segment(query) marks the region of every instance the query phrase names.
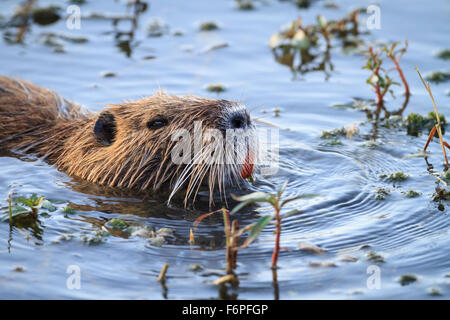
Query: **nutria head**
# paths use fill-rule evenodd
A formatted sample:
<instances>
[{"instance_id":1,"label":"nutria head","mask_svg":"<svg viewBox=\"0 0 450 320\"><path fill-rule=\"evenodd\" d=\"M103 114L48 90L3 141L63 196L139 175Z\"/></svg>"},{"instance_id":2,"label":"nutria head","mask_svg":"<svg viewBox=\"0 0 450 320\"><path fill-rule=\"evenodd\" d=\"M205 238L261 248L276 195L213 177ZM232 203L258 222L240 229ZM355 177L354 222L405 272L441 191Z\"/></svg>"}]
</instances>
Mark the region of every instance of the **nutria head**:
<instances>
[{"instance_id":1,"label":"nutria head","mask_svg":"<svg viewBox=\"0 0 450 320\"><path fill-rule=\"evenodd\" d=\"M210 202L213 198L213 192L217 189L225 197L225 187L239 184L252 173L256 144L254 125L246 108L236 102L188 96L179 97L167 94L161 91L149 97L110 106L98 114L90 113L79 106L62 98L52 91L22 80L0 76L0 116L0 148L36 155L46 160L71 175L92 182L111 187L120 187L138 190L157 190L165 187L172 190L169 199L180 189L186 188L185 204L190 197L194 200L201 186L205 185L209 188Z\"/></svg>"},{"instance_id":2,"label":"nutria head","mask_svg":"<svg viewBox=\"0 0 450 320\"><path fill-rule=\"evenodd\" d=\"M246 108L235 102L189 96L180 97L158 92L153 96L121 104L113 105L81 124L72 124L76 127L63 145L55 163L70 174L94 182L115 187L122 187L143 190L156 190L166 186L172 189L171 197L180 189L186 188L185 204L189 197L194 199L201 185L208 185L211 201L214 190L218 190L223 196L228 185L238 184L250 175L253 167L250 160L253 153L251 140L254 135L254 125Z\"/></svg>"}]
</instances>

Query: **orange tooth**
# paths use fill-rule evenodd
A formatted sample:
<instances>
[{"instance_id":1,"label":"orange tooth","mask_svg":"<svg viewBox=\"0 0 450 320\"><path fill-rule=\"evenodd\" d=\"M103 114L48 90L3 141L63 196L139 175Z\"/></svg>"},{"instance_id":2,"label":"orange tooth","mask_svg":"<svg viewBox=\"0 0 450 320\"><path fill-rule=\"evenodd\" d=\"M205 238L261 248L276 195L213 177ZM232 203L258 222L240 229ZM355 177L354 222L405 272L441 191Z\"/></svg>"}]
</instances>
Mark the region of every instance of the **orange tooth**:
<instances>
[{"instance_id":1,"label":"orange tooth","mask_svg":"<svg viewBox=\"0 0 450 320\"><path fill-rule=\"evenodd\" d=\"M245 162L242 169L241 173L241 177L244 179L246 179L250 177L252 173L254 165L253 160L253 153L249 150L246 157Z\"/></svg>"}]
</instances>

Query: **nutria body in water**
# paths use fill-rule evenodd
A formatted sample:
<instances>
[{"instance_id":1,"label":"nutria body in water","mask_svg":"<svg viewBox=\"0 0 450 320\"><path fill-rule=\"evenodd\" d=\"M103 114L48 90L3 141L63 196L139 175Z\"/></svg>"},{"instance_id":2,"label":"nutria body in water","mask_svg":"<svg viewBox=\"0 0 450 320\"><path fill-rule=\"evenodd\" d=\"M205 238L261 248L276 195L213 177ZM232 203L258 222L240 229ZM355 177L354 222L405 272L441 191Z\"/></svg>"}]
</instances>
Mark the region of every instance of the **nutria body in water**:
<instances>
[{"instance_id":1,"label":"nutria body in water","mask_svg":"<svg viewBox=\"0 0 450 320\"><path fill-rule=\"evenodd\" d=\"M92 113L48 90L25 81L0 76L0 148L34 155L44 159L68 174L97 184L141 190L157 190L166 185L176 191L182 188L186 189L186 199L196 194L200 185L208 184L211 195L217 189L224 193L226 185L239 183L250 174L252 167L248 162L223 164L195 162L207 151L203 144L200 151L190 157L187 163L174 163L171 153L177 143L170 138L177 129L184 129L193 134L194 122L201 121L203 132L210 127L224 132L229 129L238 129L248 133L254 129L247 109L236 102L189 96L178 97L160 91L151 96L138 100L112 105L98 114Z\"/></svg>"}]
</instances>

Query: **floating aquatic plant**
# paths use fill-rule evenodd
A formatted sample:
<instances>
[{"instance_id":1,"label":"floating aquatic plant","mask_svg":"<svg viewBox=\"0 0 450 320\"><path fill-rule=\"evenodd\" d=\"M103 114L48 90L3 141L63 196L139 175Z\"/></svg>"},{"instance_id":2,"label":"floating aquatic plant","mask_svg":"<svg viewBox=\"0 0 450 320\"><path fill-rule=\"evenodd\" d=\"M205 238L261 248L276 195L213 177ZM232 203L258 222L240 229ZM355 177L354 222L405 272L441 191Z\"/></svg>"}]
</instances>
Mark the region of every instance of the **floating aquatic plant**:
<instances>
[{"instance_id":1,"label":"floating aquatic plant","mask_svg":"<svg viewBox=\"0 0 450 320\"><path fill-rule=\"evenodd\" d=\"M335 129L328 131L322 131L321 139L323 139L328 140L328 144L333 145L342 145L342 143L339 139L342 137L351 138L358 134L359 130L358 125L350 125L350 126L339 128L341 129Z\"/></svg>"},{"instance_id":2,"label":"floating aquatic plant","mask_svg":"<svg viewBox=\"0 0 450 320\"><path fill-rule=\"evenodd\" d=\"M226 90L224 86L220 84L211 84L206 87L206 89L207 91L217 93L221 93L225 91Z\"/></svg>"},{"instance_id":3,"label":"floating aquatic plant","mask_svg":"<svg viewBox=\"0 0 450 320\"><path fill-rule=\"evenodd\" d=\"M61 11L60 7L54 6L50 6L48 7L43 7L32 10L31 15L33 22L44 26L52 24L60 20L61 18L60 9Z\"/></svg>"},{"instance_id":4,"label":"floating aquatic plant","mask_svg":"<svg viewBox=\"0 0 450 320\"><path fill-rule=\"evenodd\" d=\"M389 182L401 182L406 180L410 177L408 175L401 171L399 171L394 173L388 174L390 175L384 174L380 175L380 178L385 179Z\"/></svg>"},{"instance_id":5,"label":"floating aquatic plant","mask_svg":"<svg viewBox=\"0 0 450 320\"><path fill-rule=\"evenodd\" d=\"M346 129L343 127L339 129L335 129L328 131L322 131L321 139L335 139L339 137L346 136Z\"/></svg>"},{"instance_id":6,"label":"floating aquatic plant","mask_svg":"<svg viewBox=\"0 0 450 320\"><path fill-rule=\"evenodd\" d=\"M368 251L366 255L367 260L372 262L379 263L384 263L385 261L383 256L373 251Z\"/></svg>"},{"instance_id":7,"label":"floating aquatic plant","mask_svg":"<svg viewBox=\"0 0 450 320\"><path fill-rule=\"evenodd\" d=\"M430 288L428 294L429 292L429 295L433 297L437 297L442 296L441 290L438 288Z\"/></svg>"},{"instance_id":8,"label":"floating aquatic plant","mask_svg":"<svg viewBox=\"0 0 450 320\"><path fill-rule=\"evenodd\" d=\"M250 0L236 0L236 5L238 9L246 11L254 10L254 5L252 1Z\"/></svg>"},{"instance_id":9,"label":"floating aquatic plant","mask_svg":"<svg viewBox=\"0 0 450 320\"><path fill-rule=\"evenodd\" d=\"M377 188L376 195L376 200L385 200L388 195L390 194L390 191L384 188L379 188L378 190Z\"/></svg>"},{"instance_id":10,"label":"floating aquatic plant","mask_svg":"<svg viewBox=\"0 0 450 320\"><path fill-rule=\"evenodd\" d=\"M309 8L311 4L318 0L279 0L282 1L288 1L293 3L296 4L297 7L301 9L305 9Z\"/></svg>"},{"instance_id":11,"label":"floating aquatic plant","mask_svg":"<svg viewBox=\"0 0 450 320\"><path fill-rule=\"evenodd\" d=\"M446 50L442 50L437 53L437 57L444 60L450 60L450 50L448 49L444 49Z\"/></svg>"},{"instance_id":12,"label":"floating aquatic plant","mask_svg":"<svg viewBox=\"0 0 450 320\"><path fill-rule=\"evenodd\" d=\"M410 113L406 119L407 134L413 136L419 136L423 131L430 132L434 128L437 123L436 117L434 112L429 112L427 116L423 116L415 113ZM439 114L439 121L441 125L442 132L444 135L445 131L446 119L443 114ZM437 133L434 135L438 137Z\"/></svg>"},{"instance_id":13,"label":"floating aquatic plant","mask_svg":"<svg viewBox=\"0 0 450 320\"><path fill-rule=\"evenodd\" d=\"M405 274L400 277L398 281L399 281L402 286L405 286L413 283L418 281L417 276L416 276L412 274Z\"/></svg>"},{"instance_id":14,"label":"floating aquatic plant","mask_svg":"<svg viewBox=\"0 0 450 320\"><path fill-rule=\"evenodd\" d=\"M425 79L431 82L436 83L440 83L445 82L450 80L450 71L433 71L425 76Z\"/></svg>"},{"instance_id":15,"label":"floating aquatic plant","mask_svg":"<svg viewBox=\"0 0 450 320\"><path fill-rule=\"evenodd\" d=\"M214 22L205 22L201 23L199 28L201 32L202 31L212 31L217 30L219 29L218 25Z\"/></svg>"},{"instance_id":16,"label":"floating aquatic plant","mask_svg":"<svg viewBox=\"0 0 450 320\"><path fill-rule=\"evenodd\" d=\"M115 218L114 218L110 220L105 224L109 227L114 229L118 229L122 230L126 228L128 226L126 222L121 219Z\"/></svg>"},{"instance_id":17,"label":"floating aquatic plant","mask_svg":"<svg viewBox=\"0 0 450 320\"><path fill-rule=\"evenodd\" d=\"M413 190L410 190L406 193L406 197L409 198L415 198L421 195L420 194L420 193Z\"/></svg>"}]
</instances>

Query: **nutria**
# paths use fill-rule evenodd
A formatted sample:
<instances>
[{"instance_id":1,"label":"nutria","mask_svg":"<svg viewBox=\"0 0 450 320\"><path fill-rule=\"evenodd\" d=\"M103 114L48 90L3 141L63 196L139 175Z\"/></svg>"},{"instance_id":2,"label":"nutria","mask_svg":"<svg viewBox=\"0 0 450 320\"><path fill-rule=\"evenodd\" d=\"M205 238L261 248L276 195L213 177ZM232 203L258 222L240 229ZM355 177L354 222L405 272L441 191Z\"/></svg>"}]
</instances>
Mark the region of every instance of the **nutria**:
<instances>
[{"instance_id":1,"label":"nutria","mask_svg":"<svg viewBox=\"0 0 450 320\"><path fill-rule=\"evenodd\" d=\"M0 76L0 147L15 152L30 154L42 158L68 174L94 183L114 187L141 190L158 190L164 187L171 188L173 194L182 188L186 189L185 204L188 198L194 199L201 185L209 185L210 200L215 189L225 195L225 187L241 183L250 176L253 166L249 160L250 148L241 163L206 163L192 160L201 158L210 151L203 142L199 152L195 154L184 163L174 163L170 154L178 143L170 138L177 129L186 129L190 133L194 132L194 122L201 121L203 134L207 128L217 129L223 133L229 129L239 129L246 133L254 131L254 125L246 108L236 102L191 96L176 96L160 91L149 97L112 105L97 114L90 112L76 104L66 100L52 91L22 80Z\"/></svg>"}]
</instances>

